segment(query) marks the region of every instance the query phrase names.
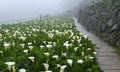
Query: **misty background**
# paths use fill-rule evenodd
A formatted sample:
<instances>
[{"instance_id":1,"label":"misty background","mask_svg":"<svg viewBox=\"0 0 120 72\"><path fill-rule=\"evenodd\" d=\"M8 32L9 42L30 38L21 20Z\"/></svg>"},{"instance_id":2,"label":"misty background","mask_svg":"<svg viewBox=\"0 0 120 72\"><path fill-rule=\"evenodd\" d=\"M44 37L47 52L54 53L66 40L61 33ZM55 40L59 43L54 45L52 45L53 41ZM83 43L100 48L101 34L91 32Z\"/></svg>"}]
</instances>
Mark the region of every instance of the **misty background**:
<instances>
[{"instance_id":1,"label":"misty background","mask_svg":"<svg viewBox=\"0 0 120 72\"><path fill-rule=\"evenodd\" d=\"M20 21L30 19L37 17L41 15L43 16L47 14L53 15L60 14L72 9L78 5L79 5L79 4L81 0L0 0L0 23L16 21Z\"/></svg>"}]
</instances>

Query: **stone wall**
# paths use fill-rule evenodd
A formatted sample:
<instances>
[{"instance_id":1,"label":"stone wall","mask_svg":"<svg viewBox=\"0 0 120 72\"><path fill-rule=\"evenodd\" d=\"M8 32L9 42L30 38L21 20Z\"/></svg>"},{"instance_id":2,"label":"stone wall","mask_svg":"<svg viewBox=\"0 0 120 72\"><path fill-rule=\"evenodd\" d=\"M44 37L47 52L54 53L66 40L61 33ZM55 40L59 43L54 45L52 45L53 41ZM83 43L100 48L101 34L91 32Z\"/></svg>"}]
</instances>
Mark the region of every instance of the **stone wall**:
<instances>
[{"instance_id":1,"label":"stone wall","mask_svg":"<svg viewBox=\"0 0 120 72\"><path fill-rule=\"evenodd\" d=\"M103 2L99 2L101 3L98 3L94 5L84 8L81 8L79 12L78 17L77 17L79 22L89 31L105 39L109 44L114 45L119 47L120 45L120 3L117 2L117 4L107 4Z\"/></svg>"}]
</instances>

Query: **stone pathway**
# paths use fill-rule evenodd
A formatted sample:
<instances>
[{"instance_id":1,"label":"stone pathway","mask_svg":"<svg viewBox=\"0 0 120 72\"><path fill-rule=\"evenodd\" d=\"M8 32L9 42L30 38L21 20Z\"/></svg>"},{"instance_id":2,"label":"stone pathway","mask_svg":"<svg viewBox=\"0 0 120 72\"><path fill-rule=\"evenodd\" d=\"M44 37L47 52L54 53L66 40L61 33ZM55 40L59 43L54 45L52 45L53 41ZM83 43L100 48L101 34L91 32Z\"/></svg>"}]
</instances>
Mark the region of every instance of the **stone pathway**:
<instances>
[{"instance_id":1,"label":"stone pathway","mask_svg":"<svg viewBox=\"0 0 120 72\"><path fill-rule=\"evenodd\" d=\"M93 43L96 44L99 49L95 50L98 52L98 56L96 57L98 57L98 61L101 69L105 72L120 72L120 57L117 55L115 50L105 42L103 41L93 34L85 30L83 26L78 23L77 19L73 18L76 26L79 31L83 34L87 35L90 40L92 40Z\"/></svg>"}]
</instances>

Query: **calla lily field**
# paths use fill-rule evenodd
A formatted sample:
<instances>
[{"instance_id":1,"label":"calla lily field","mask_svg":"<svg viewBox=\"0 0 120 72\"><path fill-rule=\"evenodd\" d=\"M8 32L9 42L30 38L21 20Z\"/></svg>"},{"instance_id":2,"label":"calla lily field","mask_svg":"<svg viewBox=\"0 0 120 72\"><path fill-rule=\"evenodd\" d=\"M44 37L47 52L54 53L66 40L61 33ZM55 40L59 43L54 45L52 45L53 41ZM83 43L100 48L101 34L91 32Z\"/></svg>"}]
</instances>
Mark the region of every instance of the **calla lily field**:
<instances>
[{"instance_id":1,"label":"calla lily field","mask_svg":"<svg viewBox=\"0 0 120 72\"><path fill-rule=\"evenodd\" d=\"M96 45L91 42L86 35L83 35L78 31L77 30L72 17L61 17L63 16L59 17L43 18L42 19L26 21L27 22L22 22L15 24L4 24L0 26L0 72L100 72L100 71L96 56L97 56L97 52L95 52L96 46Z\"/></svg>"}]
</instances>

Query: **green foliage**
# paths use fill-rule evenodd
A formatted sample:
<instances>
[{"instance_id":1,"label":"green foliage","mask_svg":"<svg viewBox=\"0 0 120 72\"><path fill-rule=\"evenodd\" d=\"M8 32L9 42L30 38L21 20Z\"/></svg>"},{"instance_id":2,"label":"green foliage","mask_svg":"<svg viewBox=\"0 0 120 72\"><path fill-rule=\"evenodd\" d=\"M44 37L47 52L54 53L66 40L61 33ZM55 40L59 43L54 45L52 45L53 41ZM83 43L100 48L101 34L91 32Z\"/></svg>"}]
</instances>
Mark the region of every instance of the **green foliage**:
<instances>
[{"instance_id":1,"label":"green foliage","mask_svg":"<svg viewBox=\"0 0 120 72\"><path fill-rule=\"evenodd\" d=\"M47 18L39 20L33 20L26 22L16 24L4 25L1 26L0 33L0 71L5 72L17 72L22 68L23 68L28 72L34 72L47 71L47 70L44 66L44 62L45 63L49 65L48 70L51 70L53 72L58 72L63 69L64 70L62 67L65 65L65 72L100 72L96 58L96 53L95 51L96 47L87 37L82 35L76 30L73 19L69 17L53 17L51 18ZM10 70L5 62L14 62L16 63L11 66L12 69ZM72 64L72 66L66 61L69 60L69 59L73 61ZM60 67L57 65L58 63L60 66ZM82 62L77 62L80 61Z\"/></svg>"}]
</instances>

